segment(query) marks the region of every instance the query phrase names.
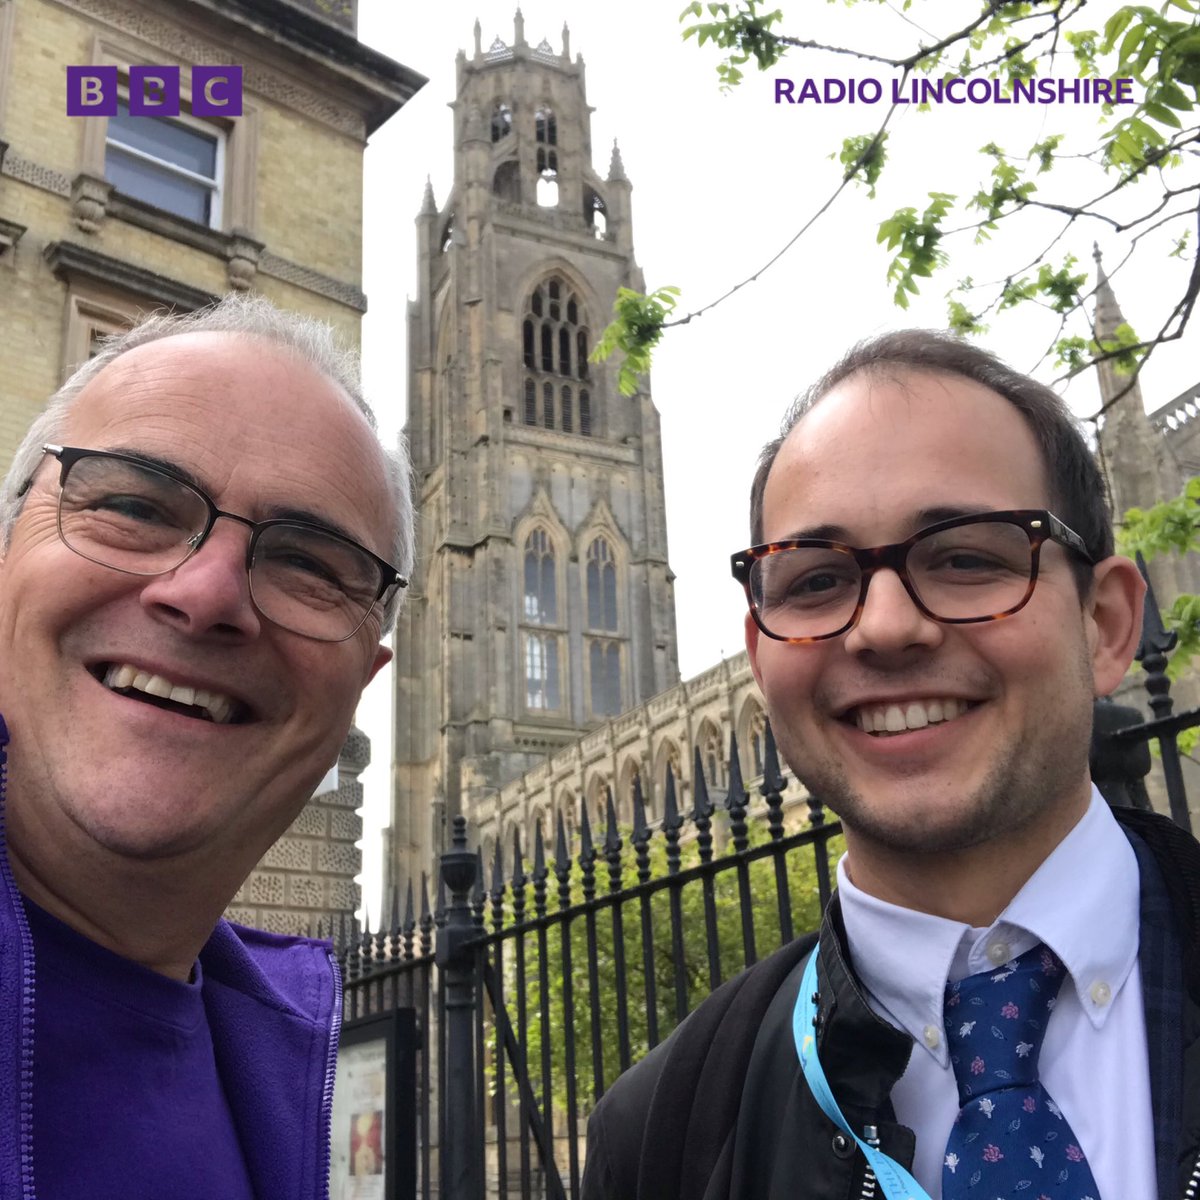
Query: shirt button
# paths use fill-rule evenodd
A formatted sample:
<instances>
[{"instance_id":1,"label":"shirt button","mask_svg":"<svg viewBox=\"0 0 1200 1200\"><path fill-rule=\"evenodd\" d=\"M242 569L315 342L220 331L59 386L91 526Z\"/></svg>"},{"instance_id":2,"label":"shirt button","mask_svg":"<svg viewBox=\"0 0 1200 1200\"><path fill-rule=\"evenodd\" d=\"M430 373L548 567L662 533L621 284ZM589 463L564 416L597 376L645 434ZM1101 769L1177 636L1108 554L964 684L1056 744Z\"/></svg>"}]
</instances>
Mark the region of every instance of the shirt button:
<instances>
[{"instance_id":1,"label":"shirt button","mask_svg":"<svg viewBox=\"0 0 1200 1200\"><path fill-rule=\"evenodd\" d=\"M923 1033L924 1044L931 1050L937 1049L940 1044L941 1038L941 1031L935 1026L930 1024L925 1026Z\"/></svg>"},{"instance_id":2,"label":"shirt button","mask_svg":"<svg viewBox=\"0 0 1200 1200\"><path fill-rule=\"evenodd\" d=\"M1112 994L1110 985L1103 981L1093 982L1089 990L1091 998L1096 1005L1101 1006L1107 1005L1111 1001Z\"/></svg>"},{"instance_id":3,"label":"shirt button","mask_svg":"<svg viewBox=\"0 0 1200 1200\"><path fill-rule=\"evenodd\" d=\"M1009 944L1003 941L996 941L989 945L986 952L989 960L993 965L999 966L1009 961L1011 957L1011 952Z\"/></svg>"}]
</instances>

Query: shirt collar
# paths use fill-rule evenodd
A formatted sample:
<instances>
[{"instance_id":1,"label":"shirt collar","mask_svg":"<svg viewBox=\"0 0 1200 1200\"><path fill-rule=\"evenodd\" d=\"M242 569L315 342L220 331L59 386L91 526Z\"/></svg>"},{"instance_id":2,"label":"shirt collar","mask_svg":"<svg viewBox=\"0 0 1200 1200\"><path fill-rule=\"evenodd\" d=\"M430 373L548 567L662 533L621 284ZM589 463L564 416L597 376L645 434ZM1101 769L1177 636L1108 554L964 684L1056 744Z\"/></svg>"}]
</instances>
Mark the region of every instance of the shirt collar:
<instances>
[{"instance_id":1,"label":"shirt collar","mask_svg":"<svg viewBox=\"0 0 1200 1200\"><path fill-rule=\"evenodd\" d=\"M838 866L838 885L851 959L876 1008L945 1066L948 1061L943 1028L943 999L946 982L999 966L1041 941L1054 950L1066 967L1082 1008L1095 1028L1101 1028L1132 968L1138 950L1139 884L1136 856L1100 793L1093 787L1091 802L1081 819L1039 867L992 926L984 930L882 901L858 889L849 878L844 855Z\"/></svg>"}]
</instances>

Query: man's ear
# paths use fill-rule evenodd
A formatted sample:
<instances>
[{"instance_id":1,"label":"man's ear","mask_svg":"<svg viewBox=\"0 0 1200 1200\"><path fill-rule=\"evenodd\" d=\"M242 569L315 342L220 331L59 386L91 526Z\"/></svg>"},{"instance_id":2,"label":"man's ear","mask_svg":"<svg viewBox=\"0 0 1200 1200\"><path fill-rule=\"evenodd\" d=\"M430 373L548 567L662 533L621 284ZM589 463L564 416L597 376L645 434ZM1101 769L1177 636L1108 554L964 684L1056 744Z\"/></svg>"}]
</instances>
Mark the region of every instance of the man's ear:
<instances>
[{"instance_id":1,"label":"man's ear","mask_svg":"<svg viewBox=\"0 0 1200 1200\"><path fill-rule=\"evenodd\" d=\"M381 644L377 648L376 654L364 684L364 688L369 684L383 667L393 659L393 650L388 646Z\"/></svg>"},{"instance_id":2,"label":"man's ear","mask_svg":"<svg viewBox=\"0 0 1200 1200\"><path fill-rule=\"evenodd\" d=\"M1097 564L1093 570L1093 587L1085 605L1095 696L1110 695L1118 686L1132 662L1142 634L1143 607L1146 585L1134 560L1114 555Z\"/></svg>"}]
</instances>

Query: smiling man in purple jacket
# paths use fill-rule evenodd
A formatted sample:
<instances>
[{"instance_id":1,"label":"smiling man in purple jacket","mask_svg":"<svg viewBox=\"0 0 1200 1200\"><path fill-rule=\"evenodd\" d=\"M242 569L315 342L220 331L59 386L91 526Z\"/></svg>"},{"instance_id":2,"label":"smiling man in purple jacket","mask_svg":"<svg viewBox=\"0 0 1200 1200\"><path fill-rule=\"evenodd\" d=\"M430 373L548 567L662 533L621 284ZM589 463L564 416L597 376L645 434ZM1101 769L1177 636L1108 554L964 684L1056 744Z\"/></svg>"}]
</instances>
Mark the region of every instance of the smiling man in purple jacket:
<instances>
[{"instance_id":1,"label":"smiling man in purple jacket","mask_svg":"<svg viewBox=\"0 0 1200 1200\"><path fill-rule=\"evenodd\" d=\"M341 1000L336 967L324 944L230 927L220 915L256 862L291 823L339 753L363 687L391 656L380 641L400 600L413 549L407 463L382 447L358 387L355 364L316 322L281 313L264 301L234 298L197 315L152 319L107 346L56 393L19 448L0 494L0 759L7 852L0 869L0 1200L123 1197L317 1198L327 1196L329 1111Z\"/></svg>"}]
</instances>

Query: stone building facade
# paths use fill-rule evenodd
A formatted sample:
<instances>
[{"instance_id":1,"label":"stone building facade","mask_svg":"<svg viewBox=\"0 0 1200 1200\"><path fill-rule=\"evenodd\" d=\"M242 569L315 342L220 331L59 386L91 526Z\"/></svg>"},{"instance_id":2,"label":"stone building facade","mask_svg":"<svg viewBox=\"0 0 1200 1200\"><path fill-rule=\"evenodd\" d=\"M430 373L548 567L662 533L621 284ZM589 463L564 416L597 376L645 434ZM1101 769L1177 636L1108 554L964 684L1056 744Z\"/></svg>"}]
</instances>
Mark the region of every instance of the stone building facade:
<instances>
[{"instance_id":1,"label":"stone building facade","mask_svg":"<svg viewBox=\"0 0 1200 1200\"><path fill-rule=\"evenodd\" d=\"M362 291L362 164L366 138L423 85L422 76L357 42L353 0L0 0L0 472L42 405L105 333L127 326L144 310L196 308L233 289L259 291L281 307L323 318L348 344L357 345L366 299ZM273 930L303 929L357 907L357 772L367 753L361 733L346 744L340 792L314 802L243 890L235 907L238 916ZM67 64L117 67L123 106L117 118L66 116ZM243 67L243 111L239 117L202 119L191 114L190 69L197 64ZM130 66L181 67L181 112L176 118L127 115Z\"/></svg>"},{"instance_id":2,"label":"stone building facade","mask_svg":"<svg viewBox=\"0 0 1200 1200\"><path fill-rule=\"evenodd\" d=\"M589 352L608 319L618 287L644 288L632 245L631 186L614 145L606 178L594 171L583 59L572 59L565 26L561 50L527 43L519 11L513 43L483 47L477 22L472 56L460 51L454 102L454 183L440 208L428 186L417 222L419 294L410 307L408 437L416 476L420 553L396 640L396 725L393 810L384 887L413 878L445 843L448 819L461 812L477 825L486 821L503 786L617 715L637 708L678 681L672 572L668 564L659 419L646 381L633 397L619 395L614 367L589 362Z\"/></svg>"},{"instance_id":3,"label":"stone building facade","mask_svg":"<svg viewBox=\"0 0 1200 1200\"><path fill-rule=\"evenodd\" d=\"M489 870L498 837L509 863L516 832L526 859L539 839L550 857L554 854L560 820L569 845L575 846L584 803L594 835L604 836L607 799L611 791L617 823L625 830L633 824L634 788L640 783L647 822L652 826L663 818L668 770L674 778L678 810L685 815L694 805L697 752L709 800L719 806L727 791L731 744L735 741L744 786L754 799L763 777L766 748L764 705L744 651L671 688L587 734L499 790L493 805L476 817L477 835ZM792 779L785 795L785 807L804 797L803 789Z\"/></svg>"},{"instance_id":4,"label":"stone building facade","mask_svg":"<svg viewBox=\"0 0 1200 1200\"><path fill-rule=\"evenodd\" d=\"M70 371L87 357L96 337L128 324L141 310L195 308L232 289L254 288L283 307L319 316L355 346L366 301L361 289L362 161L366 138L425 82L417 73L358 43L345 6L275 0L0 0L0 326L6 333L0 362L0 469L4 469L32 417ZM66 65L116 65L125 96L130 65L179 65L183 92L180 118L66 117ZM241 64L244 72L244 113L224 121L191 117L190 72L194 64Z\"/></svg>"}]
</instances>

